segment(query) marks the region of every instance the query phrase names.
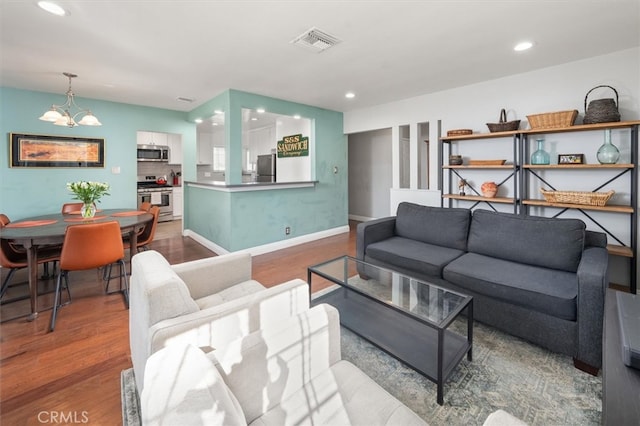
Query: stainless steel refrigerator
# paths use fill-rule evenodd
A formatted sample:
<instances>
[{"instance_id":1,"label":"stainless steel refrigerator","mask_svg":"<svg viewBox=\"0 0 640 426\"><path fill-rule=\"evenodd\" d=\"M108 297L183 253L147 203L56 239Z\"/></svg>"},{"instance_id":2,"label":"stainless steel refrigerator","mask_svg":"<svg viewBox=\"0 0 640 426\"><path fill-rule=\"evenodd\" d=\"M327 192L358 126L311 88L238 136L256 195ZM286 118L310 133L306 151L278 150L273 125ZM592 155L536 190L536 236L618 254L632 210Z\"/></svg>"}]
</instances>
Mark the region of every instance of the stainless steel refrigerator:
<instances>
[{"instance_id":1,"label":"stainless steel refrigerator","mask_svg":"<svg viewBox=\"0 0 640 426\"><path fill-rule=\"evenodd\" d=\"M265 155L257 155L256 176L256 180L259 182L276 182L276 154L269 154Z\"/></svg>"}]
</instances>

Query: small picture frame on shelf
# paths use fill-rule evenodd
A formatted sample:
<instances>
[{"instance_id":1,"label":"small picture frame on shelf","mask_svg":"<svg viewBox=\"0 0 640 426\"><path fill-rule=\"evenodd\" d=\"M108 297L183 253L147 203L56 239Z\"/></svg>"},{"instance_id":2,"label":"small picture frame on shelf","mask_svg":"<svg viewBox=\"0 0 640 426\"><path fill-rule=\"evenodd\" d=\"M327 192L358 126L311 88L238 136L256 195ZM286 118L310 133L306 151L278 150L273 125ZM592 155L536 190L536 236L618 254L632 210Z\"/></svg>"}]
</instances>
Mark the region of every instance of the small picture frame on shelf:
<instances>
[{"instance_id":1,"label":"small picture frame on shelf","mask_svg":"<svg viewBox=\"0 0 640 426\"><path fill-rule=\"evenodd\" d=\"M569 164L584 164L584 154L559 154L558 157L558 164L564 165Z\"/></svg>"}]
</instances>

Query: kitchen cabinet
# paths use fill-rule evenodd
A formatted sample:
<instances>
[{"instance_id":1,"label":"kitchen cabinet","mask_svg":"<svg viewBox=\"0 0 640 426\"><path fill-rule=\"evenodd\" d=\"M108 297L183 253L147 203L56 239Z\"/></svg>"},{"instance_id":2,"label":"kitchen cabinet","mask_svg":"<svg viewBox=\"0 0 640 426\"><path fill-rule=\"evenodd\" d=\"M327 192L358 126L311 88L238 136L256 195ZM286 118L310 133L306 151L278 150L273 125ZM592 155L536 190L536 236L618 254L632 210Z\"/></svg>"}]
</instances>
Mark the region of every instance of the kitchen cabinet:
<instances>
[{"instance_id":1,"label":"kitchen cabinet","mask_svg":"<svg viewBox=\"0 0 640 426\"><path fill-rule=\"evenodd\" d=\"M169 164L181 165L183 161L182 144L182 135L178 134L168 134L167 140L167 144L170 150L169 153Z\"/></svg>"},{"instance_id":2,"label":"kitchen cabinet","mask_svg":"<svg viewBox=\"0 0 640 426\"><path fill-rule=\"evenodd\" d=\"M173 189L173 218L181 218L183 215L183 188L180 186L174 186Z\"/></svg>"},{"instance_id":3,"label":"kitchen cabinet","mask_svg":"<svg viewBox=\"0 0 640 426\"><path fill-rule=\"evenodd\" d=\"M526 215L535 215L532 209L542 210L551 209L552 217L557 217L567 212L575 212L584 216L588 228L606 234L609 242L607 248L610 255L628 258L630 262L630 292L637 293L638 197L638 132L640 121L628 121L580 125L551 129L534 129L440 137L438 165L440 170L439 188L442 192L442 206L447 199L449 207L453 207L453 201L473 203L470 209L482 202L513 204L515 213ZM571 133L602 132L606 130L621 132L621 143L628 151L629 163L603 164L598 163L533 165L529 162L536 137ZM614 183L623 187L621 203L608 203L604 206L547 202L540 193L537 184L549 190L574 190L567 187L567 178L573 174L573 182L580 182L585 172L590 178L598 181L590 191L597 192L603 191ZM478 143L487 142L491 139L501 139L507 142L512 140L513 165L448 165L448 159L452 145L463 142ZM508 175L498 185L508 184L513 195L508 197L485 198L473 187L467 187L465 195L460 195L454 185L469 174L480 170L502 171ZM604 139L589 143L590 138L581 136L582 149L596 152ZM621 223L629 224L621 227ZM555 188L554 183L560 188Z\"/></svg>"},{"instance_id":4,"label":"kitchen cabinet","mask_svg":"<svg viewBox=\"0 0 640 426\"><path fill-rule=\"evenodd\" d=\"M168 146L168 134L166 133L155 132L145 131L137 131L137 145L155 145Z\"/></svg>"},{"instance_id":5,"label":"kitchen cabinet","mask_svg":"<svg viewBox=\"0 0 640 426\"><path fill-rule=\"evenodd\" d=\"M209 165L213 164L213 135L209 133L199 133L197 140L197 165Z\"/></svg>"}]
</instances>

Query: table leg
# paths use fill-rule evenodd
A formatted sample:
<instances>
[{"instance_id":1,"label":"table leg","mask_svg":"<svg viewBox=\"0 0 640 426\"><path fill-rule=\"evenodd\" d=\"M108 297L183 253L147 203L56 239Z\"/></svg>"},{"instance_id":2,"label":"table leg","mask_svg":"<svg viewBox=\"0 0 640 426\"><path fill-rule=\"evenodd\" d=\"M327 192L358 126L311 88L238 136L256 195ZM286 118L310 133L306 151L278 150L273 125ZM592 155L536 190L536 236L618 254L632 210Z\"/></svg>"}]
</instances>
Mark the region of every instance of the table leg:
<instances>
[{"instance_id":1,"label":"table leg","mask_svg":"<svg viewBox=\"0 0 640 426\"><path fill-rule=\"evenodd\" d=\"M129 264L131 269L131 262L132 258L135 254L137 251L137 241L138 233L136 228L132 228L129 233L130 250L129 257Z\"/></svg>"},{"instance_id":2,"label":"table leg","mask_svg":"<svg viewBox=\"0 0 640 426\"><path fill-rule=\"evenodd\" d=\"M437 402L439 405L443 405L444 379L443 371L444 357L444 329L439 328L438 331L438 343L437 366Z\"/></svg>"},{"instance_id":3,"label":"table leg","mask_svg":"<svg viewBox=\"0 0 640 426\"><path fill-rule=\"evenodd\" d=\"M38 279L37 275L38 271L37 264L38 266L37 257L37 246L30 244L24 247L27 249L28 279L29 293L30 297L31 313L27 318L28 321L34 321L38 316Z\"/></svg>"}]
</instances>

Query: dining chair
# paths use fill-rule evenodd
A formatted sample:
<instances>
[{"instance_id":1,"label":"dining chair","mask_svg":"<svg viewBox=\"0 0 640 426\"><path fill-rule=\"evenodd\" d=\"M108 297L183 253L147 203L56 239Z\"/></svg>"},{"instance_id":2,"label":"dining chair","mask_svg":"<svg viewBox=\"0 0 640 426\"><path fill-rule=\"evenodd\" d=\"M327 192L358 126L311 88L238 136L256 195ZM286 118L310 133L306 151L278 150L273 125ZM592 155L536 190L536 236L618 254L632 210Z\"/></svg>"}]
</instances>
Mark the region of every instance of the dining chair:
<instances>
[{"instance_id":1,"label":"dining chair","mask_svg":"<svg viewBox=\"0 0 640 426\"><path fill-rule=\"evenodd\" d=\"M54 306L52 313L50 325L50 331L54 331L58 308L58 301L63 276L68 282L68 273L72 271L87 270L110 265L117 262L120 266L120 288L122 288L122 279L125 284L123 293L126 307L128 308L128 294L129 290L124 259L125 255L120 226L116 220L108 222L74 225L67 227L60 257L60 267L57 279Z\"/></svg>"},{"instance_id":2,"label":"dining chair","mask_svg":"<svg viewBox=\"0 0 640 426\"><path fill-rule=\"evenodd\" d=\"M70 214L76 212L80 212L84 203L80 202L76 202L72 203L67 203L63 204L61 212L63 214Z\"/></svg>"},{"instance_id":3,"label":"dining chair","mask_svg":"<svg viewBox=\"0 0 640 426\"><path fill-rule=\"evenodd\" d=\"M152 206L153 205L149 202L142 202L140 208L140 210L148 212Z\"/></svg>"},{"instance_id":4,"label":"dining chair","mask_svg":"<svg viewBox=\"0 0 640 426\"><path fill-rule=\"evenodd\" d=\"M0 300L3 298L9 286L11 279L16 271L28 267L27 251L13 245L9 240L0 239L0 266L8 270L7 276L5 278L0 289ZM51 246L38 250L38 257L37 264L46 264L49 262L55 262L59 259L60 253L60 248ZM0 230L10 223L10 219L4 214L0 214ZM0 302L3 304L9 303L23 299L27 297L20 297Z\"/></svg>"},{"instance_id":5,"label":"dining chair","mask_svg":"<svg viewBox=\"0 0 640 426\"><path fill-rule=\"evenodd\" d=\"M148 245L153 241L157 227L159 216L159 212L160 208L157 206L153 206L149 209L149 213L153 214L153 219L143 228L142 232L138 235L137 240L136 251L144 251L148 249ZM125 248L130 248L130 242L125 242Z\"/></svg>"}]
</instances>

